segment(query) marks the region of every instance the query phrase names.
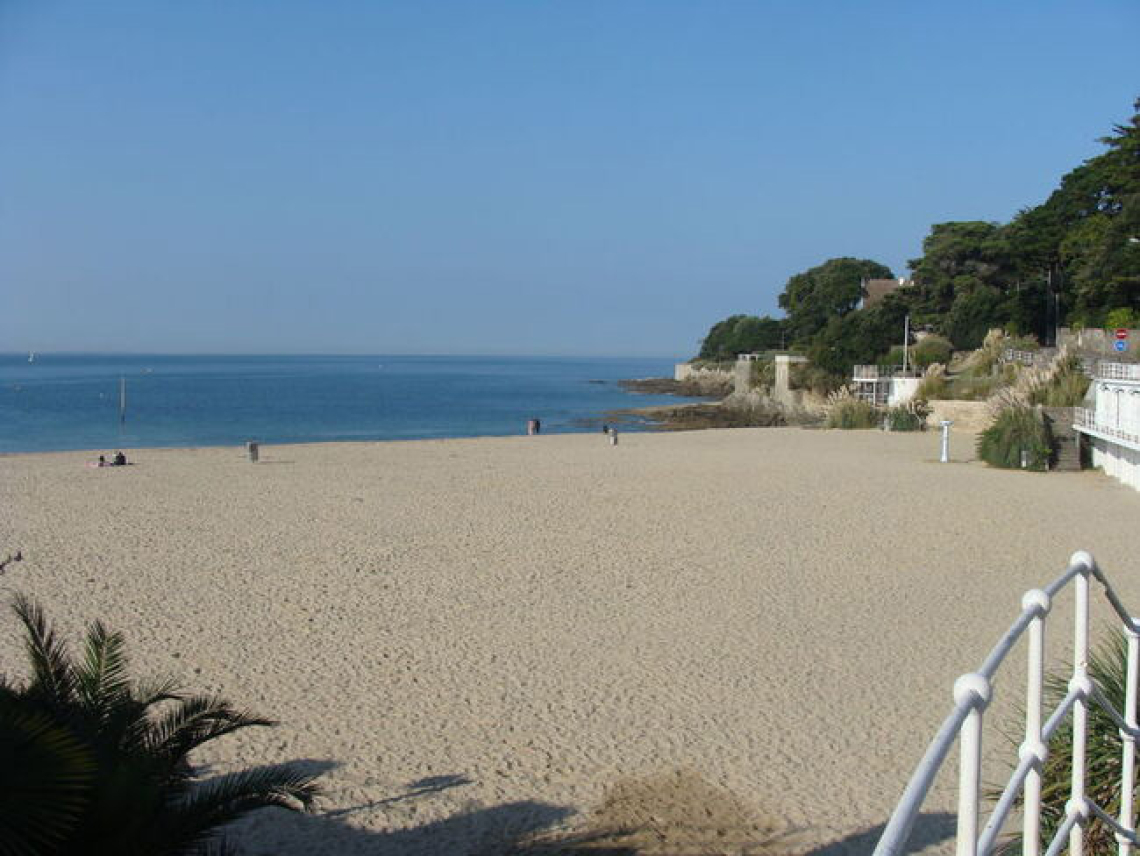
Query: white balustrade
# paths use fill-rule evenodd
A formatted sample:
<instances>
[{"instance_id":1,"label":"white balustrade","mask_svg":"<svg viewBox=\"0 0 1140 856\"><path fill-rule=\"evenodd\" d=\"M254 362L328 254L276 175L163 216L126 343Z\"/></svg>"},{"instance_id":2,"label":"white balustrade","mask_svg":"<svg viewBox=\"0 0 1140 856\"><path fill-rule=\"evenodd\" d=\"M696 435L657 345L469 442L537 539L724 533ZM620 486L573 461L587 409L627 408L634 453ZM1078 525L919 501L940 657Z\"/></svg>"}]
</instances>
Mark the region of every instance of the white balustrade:
<instances>
[{"instance_id":1,"label":"white balustrade","mask_svg":"<svg viewBox=\"0 0 1140 856\"><path fill-rule=\"evenodd\" d=\"M1074 424L1075 429L1094 433L1133 444L1140 445L1140 433L1110 424L1103 420L1098 419L1094 411L1084 408L1074 408ZM1130 421L1128 427L1132 427Z\"/></svg>"},{"instance_id":2,"label":"white balustrade","mask_svg":"<svg viewBox=\"0 0 1140 856\"><path fill-rule=\"evenodd\" d=\"M1101 361L1096 366L1096 375L1098 379L1140 380L1140 364L1130 363L1116 363Z\"/></svg>"},{"instance_id":3,"label":"white balustrade","mask_svg":"<svg viewBox=\"0 0 1140 856\"><path fill-rule=\"evenodd\" d=\"M1137 685L1140 674L1140 624L1124 606L1091 555L1082 551L1072 555L1068 569L1047 588L1028 591L1021 600L1022 612L976 672L961 676L954 684L954 708L941 726L912 776L875 849L873 856L896 856L904 852L910 833L928 792L957 739L960 750L956 856L989 856L1018 797L1022 797L1022 856L1043 856L1058 856L1066 847L1072 856L1083 856L1085 828L1094 815L1115 832L1119 856L1129 856L1138 842L1134 812L1136 740L1140 733L1137 723ZM991 699L995 674L1021 636L1027 636L1028 658L1024 739L1018 750L1018 763L979 834L983 717ZM1090 582L1094 577L1128 638L1125 710L1115 710L1088 673L1090 598ZM1123 745L1120 811L1115 819L1086 794L1089 704L1099 705L1118 726ZM1073 671L1066 696L1046 721L1043 706L1045 624L1055 596L1072 582L1074 589ZM1064 819L1049 842L1041 842L1042 776L1050 739L1068 716L1072 716L1072 772Z\"/></svg>"}]
</instances>

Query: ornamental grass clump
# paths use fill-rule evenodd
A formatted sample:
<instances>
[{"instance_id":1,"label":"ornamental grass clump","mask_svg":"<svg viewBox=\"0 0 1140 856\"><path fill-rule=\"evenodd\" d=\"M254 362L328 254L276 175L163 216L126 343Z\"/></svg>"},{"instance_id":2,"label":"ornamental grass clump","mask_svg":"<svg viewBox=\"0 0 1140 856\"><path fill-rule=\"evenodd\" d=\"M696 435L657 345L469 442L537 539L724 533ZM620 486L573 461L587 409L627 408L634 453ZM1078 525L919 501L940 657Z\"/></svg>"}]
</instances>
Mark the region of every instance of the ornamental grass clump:
<instances>
[{"instance_id":1,"label":"ornamental grass clump","mask_svg":"<svg viewBox=\"0 0 1140 856\"><path fill-rule=\"evenodd\" d=\"M856 397L845 387L829 396L829 407L826 427L844 430L872 429L879 427L881 419L879 411L868 402Z\"/></svg>"},{"instance_id":2,"label":"ornamental grass clump","mask_svg":"<svg viewBox=\"0 0 1140 856\"><path fill-rule=\"evenodd\" d=\"M916 401L888 408L885 413L886 429L893 432L910 432L924 430L926 422L927 410L923 402Z\"/></svg>"},{"instance_id":3,"label":"ornamental grass clump","mask_svg":"<svg viewBox=\"0 0 1140 856\"><path fill-rule=\"evenodd\" d=\"M1074 355L1065 355L1056 361L1055 365L1041 381L1030 388L1028 395L1029 403L1049 406L1066 407L1081 406L1091 381L1085 372L1080 358Z\"/></svg>"},{"instance_id":4,"label":"ornamental grass clump","mask_svg":"<svg viewBox=\"0 0 1140 856\"><path fill-rule=\"evenodd\" d=\"M1024 406L1010 406L998 413L992 425L979 436L977 450L979 457L991 466L1016 469L1021 468L1037 471L1046 471L1052 452L1052 444L1048 429L1040 413L1035 409Z\"/></svg>"},{"instance_id":5,"label":"ornamental grass clump","mask_svg":"<svg viewBox=\"0 0 1140 856\"><path fill-rule=\"evenodd\" d=\"M182 695L168 682L145 684L129 679L123 637L95 621L87 632L81 657L73 658L34 603L18 596L13 607L24 627L31 677L21 685L0 675L0 853L16 856L189 856L224 852L220 828L260 808L309 809L318 791L312 774L289 765L272 765L203 778L190 762L190 753L213 740L249 727L273 725L271 721L237 709L218 697Z\"/></svg>"},{"instance_id":6,"label":"ornamental grass clump","mask_svg":"<svg viewBox=\"0 0 1140 856\"><path fill-rule=\"evenodd\" d=\"M1112 817L1119 817L1122 767L1122 742L1117 725L1098 703L1088 703L1088 725L1086 749L1086 795ZM1066 819L1066 804L1070 797L1072 769L1072 715L1065 718L1049 742L1047 757L1042 772L1042 801L1041 824L1043 846L1048 844ZM1127 642L1125 636L1118 632L1089 656L1088 674L1114 709L1124 711L1126 697ZM1113 830L1093 814L1084 828L1085 856L1115 856L1118 850ZM1055 710L1067 695L1071 670L1070 666L1066 671L1047 675L1044 688L1045 711ZM1004 856L1021 854L1021 835L1014 834L1002 840L998 852ZM988 794L995 803L1000 794L998 790Z\"/></svg>"}]
</instances>

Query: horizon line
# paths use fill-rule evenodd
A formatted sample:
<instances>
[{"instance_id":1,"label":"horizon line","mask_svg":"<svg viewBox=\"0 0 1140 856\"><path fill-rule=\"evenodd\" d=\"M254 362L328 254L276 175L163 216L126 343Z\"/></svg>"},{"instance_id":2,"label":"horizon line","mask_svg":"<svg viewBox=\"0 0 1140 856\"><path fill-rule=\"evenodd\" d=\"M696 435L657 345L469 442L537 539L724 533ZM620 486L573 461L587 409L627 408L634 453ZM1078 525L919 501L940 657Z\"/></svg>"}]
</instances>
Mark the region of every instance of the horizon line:
<instances>
[{"instance_id":1,"label":"horizon line","mask_svg":"<svg viewBox=\"0 0 1140 856\"><path fill-rule=\"evenodd\" d=\"M678 354L622 354L526 353L494 353L398 352L372 352L272 351L151 351L47 350L21 349L0 352L0 357L21 357L26 353L37 357L44 356L168 357L388 357L469 358L527 358L646 359L678 359Z\"/></svg>"}]
</instances>

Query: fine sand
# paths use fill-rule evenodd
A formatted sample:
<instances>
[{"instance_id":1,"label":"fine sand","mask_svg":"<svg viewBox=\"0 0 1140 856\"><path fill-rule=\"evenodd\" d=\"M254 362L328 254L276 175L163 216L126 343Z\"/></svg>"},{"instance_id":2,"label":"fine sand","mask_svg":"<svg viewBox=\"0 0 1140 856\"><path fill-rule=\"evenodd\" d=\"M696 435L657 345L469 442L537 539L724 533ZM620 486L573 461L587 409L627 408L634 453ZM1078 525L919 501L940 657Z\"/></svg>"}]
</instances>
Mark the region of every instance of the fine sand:
<instances>
[{"instance_id":1,"label":"fine sand","mask_svg":"<svg viewBox=\"0 0 1140 856\"><path fill-rule=\"evenodd\" d=\"M970 437L955 436L956 464L937 464L938 436L768 428L623 436L615 448L601 434L266 448L257 466L234 448L128 452L135 466L100 470L85 466L94 453L0 456L0 557L22 550L0 579L0 597L20 590L36 597L74 642L84 623L97 617L126 632L136 674L178 676L189 689L217 692L282 724L225 738L200 756L214 771L300 759L323 774L325 793L315 816L267 812L236 830L248 854L497 854L520 837L534 853L619 845L644 853L868 853L916 762L949 708L954 677L975 668L1015 616L1022 591L1054 579L1075 549L1092 550L1131 604L1140 604L1134 557L1140 495L1097 473L1035 474L992 470L970 459ZM987 781L999 780L1014 755L997 731L1023 682L1023 649L1016 650L987 723ZM952 826L952 760L915 833L921 842L942 847ZM0 613L0 671L24 673L16 621ZM1071 624L1069 594L1058 601L1050 633L1052 656L1063 659Z\"/></svg>"}]
</instances>

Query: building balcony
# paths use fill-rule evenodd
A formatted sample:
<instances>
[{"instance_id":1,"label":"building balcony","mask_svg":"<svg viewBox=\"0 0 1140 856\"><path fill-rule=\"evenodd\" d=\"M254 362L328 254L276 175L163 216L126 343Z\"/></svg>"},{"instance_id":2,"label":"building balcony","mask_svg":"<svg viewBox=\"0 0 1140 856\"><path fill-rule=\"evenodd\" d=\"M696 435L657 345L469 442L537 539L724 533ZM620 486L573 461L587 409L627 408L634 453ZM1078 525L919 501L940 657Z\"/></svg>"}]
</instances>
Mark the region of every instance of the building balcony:
<instances>
[{"instance_id":1,"label":"building balcony","mask_svg":"<svg viewBox=\"0 0 1140 856\"><path fill-rule=\"evenodd\" d=\"M1090 436L1096 437L1133 449L1140 450L1140 426L1132 424L1118 425L1098 420L1095 412L1084 408L1074 408L1074 429Z\"/></svg>"}]
</instances>

